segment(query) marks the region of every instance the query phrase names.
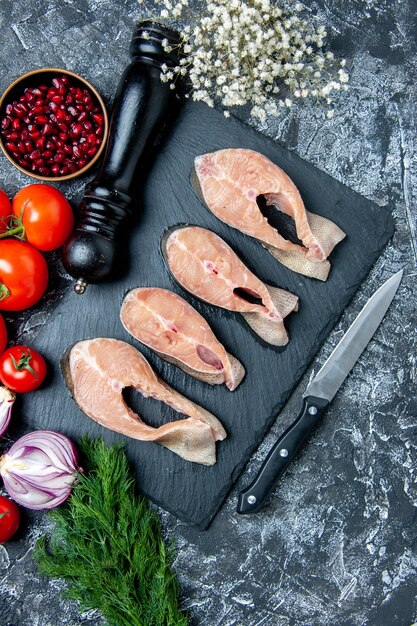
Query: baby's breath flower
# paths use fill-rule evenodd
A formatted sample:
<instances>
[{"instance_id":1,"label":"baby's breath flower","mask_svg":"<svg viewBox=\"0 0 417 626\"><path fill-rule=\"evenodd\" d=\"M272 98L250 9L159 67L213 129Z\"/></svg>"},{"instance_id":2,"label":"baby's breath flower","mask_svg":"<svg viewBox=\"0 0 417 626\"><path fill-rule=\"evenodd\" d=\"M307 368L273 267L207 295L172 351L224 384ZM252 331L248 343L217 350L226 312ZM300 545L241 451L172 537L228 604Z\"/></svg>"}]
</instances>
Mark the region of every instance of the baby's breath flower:
<instances>
[{"instance_id":1,"label":"baby's breath flower","mask_svg":"<svg viewBox=\"0 0 417 626\"><path fill-rule=\"evenodd\" d=\"M291 8L282 9L277 7L274 0L200 0L193 7L193 22L184 26L183 17L189 0L157 0L161 6L160 17L174 19L181 25L182 37L182 57L175 68L162 65L161 80L169 83L174 90L176 78L188 75L193 99L204 102L211 107L215 105L227 108L252 104L251 114L262 122L266 120L266 115L278 115L280 109L291 108L294 99L300 100L311 96L330 105L334 92L346 90L350 75L343 69L347 63L343 60L337 63L332 51L322 51L327 33L323 25L314 25L314 18L309 13L303 16L305 5L295 0ZM164 49L172 50L165 38L162 43ZM330 120L334 113L333 109L328 111ZM229 111L225 109L225 116L229 117Z\"/></svg>"}]
</instances>

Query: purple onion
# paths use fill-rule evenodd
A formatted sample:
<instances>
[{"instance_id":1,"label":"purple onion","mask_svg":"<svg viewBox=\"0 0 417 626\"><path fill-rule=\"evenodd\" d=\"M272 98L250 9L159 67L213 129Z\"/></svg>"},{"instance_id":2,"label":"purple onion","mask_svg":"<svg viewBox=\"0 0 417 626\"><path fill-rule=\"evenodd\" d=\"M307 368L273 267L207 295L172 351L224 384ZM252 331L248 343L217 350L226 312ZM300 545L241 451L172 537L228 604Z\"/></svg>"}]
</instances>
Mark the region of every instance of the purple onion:
<instances>
[{"instance_id":1,"label":"purple onion","mask_svg":"<svg viewBox=\"0 0 417 626\"><path fill-rule=\"evenodd\" d=\"M51 431L35 431L24 436L14 443L10 450L0 458L0 472L6 489L11 498L21 505L31 509L48 509L56 507L65 501L70 495L77 472L83 471L79 468L77 461L77 452L73 443L62 434Z\"/></svg>"},{"instance_id":2,"label":"purple onion","mask_svg":"<svg viewBox=\"0 0 417 626\"><path fill-rule=\"evenodd\" d=\"M0 436L4 434L8 427L11 417L13 405L15 401L16 395L4 386L0 386Z\"/></svg>"}]
</instances>

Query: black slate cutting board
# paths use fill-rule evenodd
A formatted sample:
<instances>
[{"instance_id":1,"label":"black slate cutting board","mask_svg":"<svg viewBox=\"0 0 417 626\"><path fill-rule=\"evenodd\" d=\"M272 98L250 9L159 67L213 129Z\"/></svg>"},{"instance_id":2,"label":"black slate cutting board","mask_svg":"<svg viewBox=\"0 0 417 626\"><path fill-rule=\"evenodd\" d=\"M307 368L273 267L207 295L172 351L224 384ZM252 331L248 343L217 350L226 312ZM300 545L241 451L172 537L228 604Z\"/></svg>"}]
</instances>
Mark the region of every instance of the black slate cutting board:
<instances>
[{"instance_id":1,"label":"black slate cutting board","mask_svg":"<svg viewBox=\"0 0 417 626\"><path fill-rule=\"evenodd\" d=\"M22 415L30 426L63 432L76 441L84 434L104 436L108 442L124 440L129 458L136 469L140 490L154 501L180 518L202 529L207 527L235 481L370 268L393 233L393 222L389 213L326 175L268 138L204 105L190 103L184 109L168 140L159 152L143 190L143 215L131 233L129 270L124 279L114 283L92 286L81 297L70 291L60 304L34 344L49 361L51 373L49 382L43 389L22 398ZM169 384L219 417L228 432L228 438L217 446L217 464L209 468L185 461L161 446L129 439L100 427L78 409L67 390L58 365L59 357L76 341L100 336L113 337L127 341L140 348L158 374ZM227 147L251 148L264 154L285 170L297 185L308 209L335 221L348 235L331 256L332 268L328 281L324 283L298 275L282 266L257 242L222 223L211 214L196 195L189 180L195 155ZM160 251L160 239L165 229L179 223L197 224L211 229L224 238L263 281L286 289L300 296L300 310L285 322L292 339L285 349L274 348L263 343L250 329L241 316L205 304L181 290L169 276ZM157 286L172 289L186 298L209 322L218 338L245 366L248 375L236 391L230 392L223 386L211 387L190 377L162 360L129 336L119 321L120 304L127 291L138 286ZM146 400L133 392L128 401L154 427L179 416L171 409L153 400Z\"/></svg>"}]
</instances>

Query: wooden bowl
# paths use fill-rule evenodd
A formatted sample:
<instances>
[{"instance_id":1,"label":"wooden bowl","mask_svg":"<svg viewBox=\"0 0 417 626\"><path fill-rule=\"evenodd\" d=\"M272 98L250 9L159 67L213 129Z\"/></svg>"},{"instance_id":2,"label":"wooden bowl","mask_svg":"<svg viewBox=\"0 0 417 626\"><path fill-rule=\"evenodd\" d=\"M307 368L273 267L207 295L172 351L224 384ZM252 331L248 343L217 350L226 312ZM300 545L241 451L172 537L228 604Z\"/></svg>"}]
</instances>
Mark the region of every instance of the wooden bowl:
<instances>
[{"instance_id":1,"label":"wooden bowl","mask_svg":"<svg viewBox=\"0 0 417 626\"><path fill-rule=\"evenodd\" d=\"M13 155L6 149L2 135L0 133L0 147L9 161L23 173L33 178L46 182L59 182L71 179L82 175L88 171L96 162L100 157L104 149L108 135L108 128L109 124L108 117L105 105L100 95L97 91L87 80L75 73L66 69L56 68L43 68L28 72L17 79L5 90L0 100L0 121L5 117L5 107L22 96L26 87L37 87L48 82L54 77L65 75L70 78L72 86L79 86L88 89L92 95L97 101L104 119L104 129L101 143L97 152L83 167L74 172L62 175L43 176L30 170L24 168L16 161Z\"/></svg>"}]
</instances>

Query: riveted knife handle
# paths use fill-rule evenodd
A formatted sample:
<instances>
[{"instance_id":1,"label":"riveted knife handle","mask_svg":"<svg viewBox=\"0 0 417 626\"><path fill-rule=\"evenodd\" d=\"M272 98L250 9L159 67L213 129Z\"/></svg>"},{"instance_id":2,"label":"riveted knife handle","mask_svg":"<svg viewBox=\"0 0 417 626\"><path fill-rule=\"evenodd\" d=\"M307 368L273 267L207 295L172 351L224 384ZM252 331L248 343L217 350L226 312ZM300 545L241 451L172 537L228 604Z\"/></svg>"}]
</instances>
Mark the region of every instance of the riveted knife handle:
<instances>
[{"instance_id":1,"label":"riveted knife handle","mask_svg":"<svg viewBox=\"0 0 417 626\"><path fill-rule=\"evenodd\" d=\"M237 512L241 514L255 513L262 508L266 500L273 490L278 480L321 418L329 402L322 398L309 396L304 399L303 408L297 420L291 424L270 450L257 475L252 483L240 492L238 499Z\"/></svg>"}]
</instances>

